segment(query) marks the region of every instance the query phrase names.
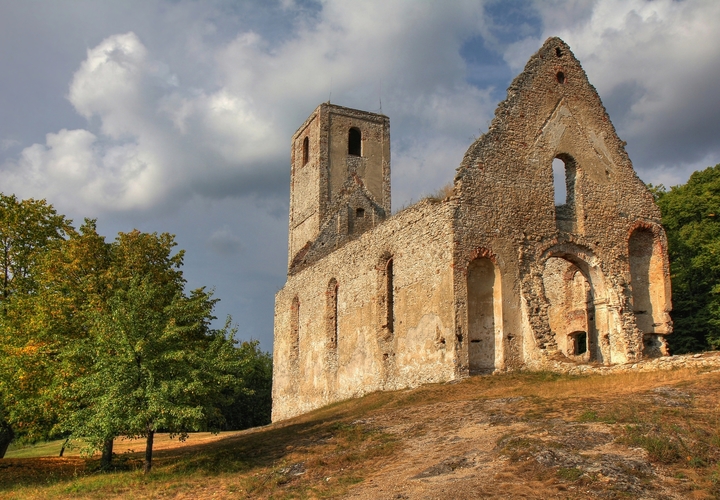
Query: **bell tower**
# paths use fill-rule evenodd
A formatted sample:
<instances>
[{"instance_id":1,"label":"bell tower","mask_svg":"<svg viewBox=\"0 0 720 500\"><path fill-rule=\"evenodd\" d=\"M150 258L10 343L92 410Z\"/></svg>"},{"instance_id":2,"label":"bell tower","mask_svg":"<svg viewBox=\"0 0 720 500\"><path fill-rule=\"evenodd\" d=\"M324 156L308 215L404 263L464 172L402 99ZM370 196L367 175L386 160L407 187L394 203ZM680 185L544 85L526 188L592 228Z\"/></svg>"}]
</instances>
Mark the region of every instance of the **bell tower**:
<instances>
[{"instance_id":1,"label":"bell tower","mask_svg":"<svg viewBox=\"0 0 720 500\"><path fill-rule=\"evenodd\" d=\"M387 116L324 103L318 106L292 137L291 150L291 175L289 229L289 268L298 255L309 249L321 234L333 233L331 238L335 247L350 236L360 234L386 218L390 213L390 151L389 120Z\"/></svg>"}]
</instances>

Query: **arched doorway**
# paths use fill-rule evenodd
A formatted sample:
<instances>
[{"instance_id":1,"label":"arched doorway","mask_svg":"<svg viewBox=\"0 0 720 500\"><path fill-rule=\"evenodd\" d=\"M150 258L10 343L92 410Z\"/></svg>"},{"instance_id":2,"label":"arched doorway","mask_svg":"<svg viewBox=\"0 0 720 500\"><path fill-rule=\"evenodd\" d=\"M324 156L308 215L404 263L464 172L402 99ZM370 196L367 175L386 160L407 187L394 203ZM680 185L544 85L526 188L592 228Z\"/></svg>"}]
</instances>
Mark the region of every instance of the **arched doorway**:
<instances>
[{"instance_id":1,"label":"arched doorway","mask_svg":"<svg viewBox=\"0 0 720 500\"><path fill-rule=\"evenodd\" d=\"M543 273L543 283L548 304L548 319L551 330L554 334L559 349L568 357L584 361L595 360L602 357L600 350L600 341L596 324L595 298L590 279L580 267L571 261L561 257L549 257L545 263Z\"/></svg>"},{"instance_id":2,"label":"arched doorway","mask_svg":"<svg viewBox=\"0 0 720 500\"><path fill-rule=\"evenodd\" d=\"M478 373L489 372L501 367L503 356L502 303L500 274L496 265L488 258L475 258L468 266L467 281L468 305L468 352L470 373Z\"/></svg>"}]
</instances>

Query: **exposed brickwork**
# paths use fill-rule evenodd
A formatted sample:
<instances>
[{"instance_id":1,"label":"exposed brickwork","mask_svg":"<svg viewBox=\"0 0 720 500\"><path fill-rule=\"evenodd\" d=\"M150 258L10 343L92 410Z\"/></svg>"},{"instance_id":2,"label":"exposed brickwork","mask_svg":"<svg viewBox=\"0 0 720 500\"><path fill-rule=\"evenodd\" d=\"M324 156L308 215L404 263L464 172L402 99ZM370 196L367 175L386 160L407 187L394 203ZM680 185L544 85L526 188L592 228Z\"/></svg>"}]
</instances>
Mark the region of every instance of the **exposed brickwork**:
<instances>
[{"instance_id":1,"label":"exposed brickwork","mask_svg":"<svg viewBox=\"0 0 720 500\"><path fill-rule=\"evenodd\" d=\"M558 38L549 38L512 84L487 133L470 146L456 174L453 195L442 201L427 200L390 217L389 122L385 116L321 104L293 138L288 282L276 297L273 399L273 420L283 419L338 400L377 390L394 389L463 377L474 372L528 368L553 368L559 362L590 362L613 366L667 353L664 336L671 333L669 269L665 234L660 224L660 213L646 187L638 178L598 96L568 46ZM566 204L555 206L552 162L557 158L565 163ZM354 126L362 131L362 155L348 155L348 130ZM307 156L302 149L306 136L310 145Z\"/></svg>"}]
</instances>

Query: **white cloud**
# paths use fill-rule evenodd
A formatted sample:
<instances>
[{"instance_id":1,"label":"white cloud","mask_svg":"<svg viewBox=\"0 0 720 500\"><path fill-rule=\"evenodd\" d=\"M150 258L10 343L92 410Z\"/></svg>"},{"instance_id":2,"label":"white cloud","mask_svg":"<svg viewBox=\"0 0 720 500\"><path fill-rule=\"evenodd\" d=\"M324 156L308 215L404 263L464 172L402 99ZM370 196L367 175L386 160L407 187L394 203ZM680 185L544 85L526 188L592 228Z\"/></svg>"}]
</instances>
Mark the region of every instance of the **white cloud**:
<instances>
[{"instance_id":1,"label":"white cloud","mask_svg":"<svg viewBox=\"0 0 720 500\"><path fill-rule=\"evenodd\" d=\"M47 135L46 144L35 144L23 150L19 158L4 165L0 177L5 187L23 196L44 197L66 210L84 211L146 209L192 192L195 185L211 182L218 173L222 178L233 168L242 176L244 164L255 162L270 152L274 138L268 125L255 117L248 101L223 89L211 94L191 89L179 89L177 79L162 63L153 60L136 35L129 33L109 37L90 51L71 81L68 98L78 113L89 120L98 117L100 125L100 137L87 130L64 130Z\"/></svg>"},{"instance_id":2,"label":"white cloud","mask_svg":"<svg viewBox=\"0 0 720 500\"><path fill-rule=\"evenodd\" d=\"M0 177L7 190L21 195L48 198L51 202L72 210L113 204L120 208L132 208L125 200L134 199L133 205L142 204L146 205L152 202L146 186L152 182L147 168L148 160L133 142L100 149L95 135L85 130L62 130L57 133L48 133L45 145L36 144L23 150L19 159L6 165Z\"/></svg>"},{"instance_id":3,"label":"white cloud","mask_svg":"<svg viewBox=\"0 0 720 500\"><path fill-rule=\"evenodd\" d=\"M80 210L85 206L95 211L141 209L186 199L193 194L211 197L248 194L260 190L283 190L287 179L288 138L310 111L332 93L334 103L374 110L382 98L384 110L412 139L396 142L396 158L417 153L416 143L432 142L436 157L457 158L457 135L468 138L487 123L494 105L486 93L466 83L466 65L458 52L464 40L478 31L483 3L466 1L445 5L428 3L367 1L348 9L342 0L325 1L319 13L308 13L288 1L282 8L296 13L293 33L279 41L265 38L254 31L243 31L227 43L205 45L196 28L188 41L193 47L186 64L210 68L200 84L188 88L178 76L185 68L171 69L133 33L111 35L89 50L70 83L68 99L77 112L99 127L48 134L46 143L27 147L17 160L3 164L0 180L22 195L46 197L64 209L68 204ZM436 161L421 163L421 178L435 179ZM442 166L450 173L455 164Z\"/></svg>"}]
</instances>

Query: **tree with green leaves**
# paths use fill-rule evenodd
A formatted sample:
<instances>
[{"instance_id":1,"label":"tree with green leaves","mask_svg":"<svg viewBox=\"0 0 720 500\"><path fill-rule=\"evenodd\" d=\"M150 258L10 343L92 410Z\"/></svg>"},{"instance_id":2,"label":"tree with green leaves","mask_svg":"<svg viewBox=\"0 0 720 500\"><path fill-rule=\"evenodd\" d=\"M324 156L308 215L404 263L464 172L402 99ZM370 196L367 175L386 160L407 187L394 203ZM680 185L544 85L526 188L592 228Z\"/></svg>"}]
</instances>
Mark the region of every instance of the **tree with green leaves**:
<instances>
[{"instance_id":1,"label":"tree with green leaves","mask_svg":"<svg viewBox=\"0 0 720 500\"><path fill-rule=\"evenodd\" d=\"M47 364L35 365L38 358L48 359L47 355L52 351L45 339L30 336L24 325L31 310L19 302L38 294L37 271L48 249L57 248L72 229L69 221L59 214L44 200L19 200L14 196L0 195L0 308L0 458L4 457L7 447L18 432L22 433L48 427L47 420L52 412L47 405L27 405L29 401L38 402L37 393L43 391L44 373Z\"/></svg>"},{"instance_id":2,"label":"tree with green leaves","mask_svg":"<svg viewBox=\"0 0 720 500\"><path fill-rule=\"evenodd\" d=\"M194 430L218 430L227 426L223 411L240 398L252 397L254 391L246 387L247 380L262 386L257 394L269 393L263 378L268 372L266 364L259 363L254 342L235 346L235 332L228 321L223 329L211 329L212 313L217 301L205 288L186 294L182 271L183 251L173 254L174 237L168 234L120 233L114 243L107 243L97 232L94 220L87 220L77 231L46 202L0 197L0 244L4 245L3 289L0 293L0 448L0 458L15 435L29 442L65 436L84 442L89 450L101 450L103 468L111 464L113 441L117 436L147 437L145 471L151 469L154 432L165 430L181 437Z\"/></svg>"},{"instance_id":3,"label":"tree with green leaves","mask_svg":"<svg viewBox=\"0 0 720 500\"><path fill-rule=\"evenodd\" d=\"M272 396L272 356L268 353L261 350L257 340L241 342L237 347L238 355L247 361L243 369L241 377L249 391L243 392L228 390L228 399L231 403L221 409L224 419L223 430L240 430L252 427L266 425L271 422Z\"/></svg>"},{"instance_id":4,"label":"tree with green leaves","mask_svg":"<svg viewBox=\"0 0 720 500\"><path fill-rule=\"evenodd\" d=\"M693 173L686 184L672 187L668 192L662 185L651 188L662 213L662 221L667 233L671 268L674 332L668 339L672 350L677 353L682 353L720 347L720 165Z\"/></svg>"},{"instance_id":5,"label":"tree with green leaves","mask_svg":"<svg viewBox=\"0 0 720 500\"><path fill-rule=\"evenodd\" d=\"M173 236L133 232L120 234L110 249L110 263L105 281L112 290L105 307L97 307L91 315L90 333L67 346L65 353L75 366L87 365L88 369L77 376L66 388L67 400L74 401L75 407L65 415L64 428L103 452L105 466L110 462L113 439L118 436L146 438L145 472L151 470L154 433L161 430L184 437L190 431L219 428L222 423L220 408L238 393L246 391L241 377L247 359L234 345L234 330L228 326L218 330L211 329L212 312L217 300L202 288L186 295L181 270L183 252L171 254L175 244Z\"/></svg>"}]
</instances>

